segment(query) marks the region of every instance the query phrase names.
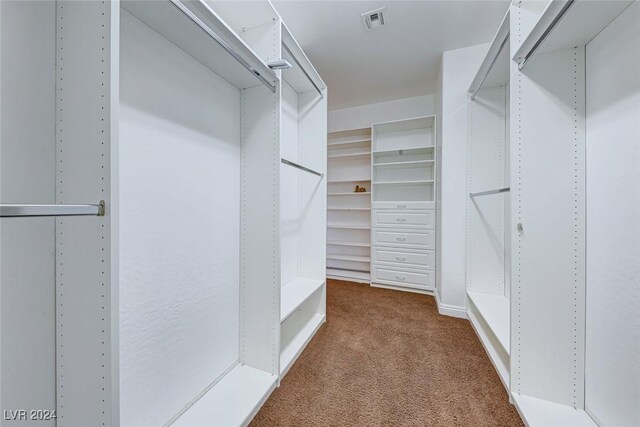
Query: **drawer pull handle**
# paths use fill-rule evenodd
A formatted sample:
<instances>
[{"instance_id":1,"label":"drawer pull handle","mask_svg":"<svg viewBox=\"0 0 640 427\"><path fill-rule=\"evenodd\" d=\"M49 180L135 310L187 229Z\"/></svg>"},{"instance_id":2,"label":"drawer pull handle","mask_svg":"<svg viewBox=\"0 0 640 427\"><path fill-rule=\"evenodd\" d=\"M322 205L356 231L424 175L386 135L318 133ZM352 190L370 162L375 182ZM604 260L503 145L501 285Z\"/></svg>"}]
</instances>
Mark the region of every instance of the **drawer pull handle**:
<instances>
[{"instance_id":1,"label":"drawer pull handle","mask_svg":"<svg viewBox=\"0 0 640 427\"><path fill-rule=\"evenodd\" d=\"M399 222L405 222L406 220L406 218L397 218L395 219Z\"/></svg>"},{"instance_id":2,"label":"drawer pull handle","mask_svg":"<svg viewBox=\"0 0 640 427\"><path fill-rule=\"evenodd\" d=\"M403 262L407 259L404 257L396 257L396 260L402 262Z\"/></svg>"},{"instance_id":3,"label":"drawer pull handle","mask_svg":"<svg viewBox=\"0 0 640 427\"><path fill-rule=\"evenodd\" d=\"M402 237L397 237L397 241L404 242L402 241L406 241L406 238Z\"/></svg>"},{"instance_id":4,"label":"drawer pull handle","mask_svg":"<svg viewBox=\"0 0 640 427\"><path fill-rule=\"evenodd\" d=\"M407 279L403 276L395 276L397 280L401 281L405 281Z\"/></svg>"},{"instance_id":5,"label":"drawer pull handle","mask_svg":"<svg viewBox=\"0 0 640 427\"><path fill-rule=\"evenodd\" d=\"M406 206L406 204L399 204L395 206L397 206L397 208L405 208Z\"/></svg>"}]
</instances>

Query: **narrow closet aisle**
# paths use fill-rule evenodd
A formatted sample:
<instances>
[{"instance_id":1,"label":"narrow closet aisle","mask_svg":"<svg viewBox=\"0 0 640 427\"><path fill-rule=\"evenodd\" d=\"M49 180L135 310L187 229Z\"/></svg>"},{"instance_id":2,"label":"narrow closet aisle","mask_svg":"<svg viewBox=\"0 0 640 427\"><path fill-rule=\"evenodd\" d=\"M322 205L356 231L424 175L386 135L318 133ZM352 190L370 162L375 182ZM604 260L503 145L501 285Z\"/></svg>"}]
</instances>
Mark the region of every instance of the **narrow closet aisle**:
<instances>
[{"instance_id":1,"label":"narrow closet aisle","mask_svg":"<svg viewBox=\"0 0 640 427\"><path fill-rule=\"evenodd\" d=\"M0 0L0 426L5 427L144 427L415 426L640 427L640 0L85 0Z\"/></svg>"},{"instance_id":2,"label":"narrow closet aisle","mask_svg":"<svg viewBox=\"0 0 640 427\"><path fill-rule=\"evenodd\" d=\"M311 426L344 425L362 426L413 425L518 426L522 423L514 407L509 404L507 394L468 321L439 315L434 299L418 294L381 289L330 279L327 285L327 321L254 419L251 426L285 426L304 425Z\"/></svg>"}]
</instances>

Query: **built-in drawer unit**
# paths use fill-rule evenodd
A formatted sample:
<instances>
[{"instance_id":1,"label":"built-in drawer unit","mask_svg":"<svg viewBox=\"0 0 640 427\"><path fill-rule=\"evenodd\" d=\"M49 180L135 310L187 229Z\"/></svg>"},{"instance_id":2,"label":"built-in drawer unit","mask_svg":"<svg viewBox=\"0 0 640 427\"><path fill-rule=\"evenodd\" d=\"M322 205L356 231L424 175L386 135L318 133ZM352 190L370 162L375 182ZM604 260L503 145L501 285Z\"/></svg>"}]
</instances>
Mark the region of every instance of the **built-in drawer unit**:
<instances>
[{"instance_id":1,"label":"built-in drawer unit","mask_svg":"<svg viewBox=\"0 0 640 427\"><path fill-rule=\"evenodd\" d=\"M405 211L383 210L377 210L373 212L373 227L387 227L410 228L433 229L435 228L435 210L417 210Z\"/></svg>"},{"instance_id":2,"label":"built-in drawer unit","mask_svg":"<svg viewBox=\"0 0 640 427\"><path fill-rule=\"evenodd\" d=\"M405 202L383 201L373 201L371 206L375 209L391 209L400 210L423 209L435 209L435 203L430 201L411 201Z\"/></svg>"},{"instance_id":3,"label":"built-in drawer unit","mask_svg":"<svg viewBox=\"0 0 640 427\"><path fill-rule=\"evenodd\" d=\"M423 271L412 271L405 269L407 268L398 269L390 267L376 265L372 267L372 282L376 283L420 289L430 290L434 290L434 272L425 270Z\"/></svg>"},{"instance_id":4,"label":"built-in drawer unit","mask_svg":"<svg viewBox=\"0 0 640 427\"><path fill-rule=\"evenodd\" d=\"M435 265L435 255L433 251L380 247L372 247L372 262L379 265L384 264L401 268L409 267L411 268L426 269L433 270Z\"/></svg>"},{"instance_id":5,"label":"built-in drawer unit","mask_svg":"<svg viewBox=\"0 0 640 427\"><path fill-rule=\"evenodd\" d=\"M435 230L408 230L384 228L374 228L372 231L372 246L388 246L404 248L425 249L434 249L435 241Z\"/></svg>"}]
</instances>

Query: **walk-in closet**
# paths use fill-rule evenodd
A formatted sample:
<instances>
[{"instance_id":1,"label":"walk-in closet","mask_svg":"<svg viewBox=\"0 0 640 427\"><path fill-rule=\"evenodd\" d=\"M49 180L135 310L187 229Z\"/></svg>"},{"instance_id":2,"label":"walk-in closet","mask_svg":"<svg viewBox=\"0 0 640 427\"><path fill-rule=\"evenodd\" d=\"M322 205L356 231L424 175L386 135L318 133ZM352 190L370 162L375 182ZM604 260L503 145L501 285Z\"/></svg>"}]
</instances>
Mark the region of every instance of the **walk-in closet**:
<instances>
[{"instance_id":1,"label":"walk-in closet","mask_svg":"<svg viewBox=\"0 0 640 427\"><path fill-rule=\"evenodd\" d=\"M640 185L640 3L636 0L323 1L319 0L0 0L0 425L8 427L167 426L199 427L352 426L425 426L640 427Z\"/></svg>"}]
</instances>

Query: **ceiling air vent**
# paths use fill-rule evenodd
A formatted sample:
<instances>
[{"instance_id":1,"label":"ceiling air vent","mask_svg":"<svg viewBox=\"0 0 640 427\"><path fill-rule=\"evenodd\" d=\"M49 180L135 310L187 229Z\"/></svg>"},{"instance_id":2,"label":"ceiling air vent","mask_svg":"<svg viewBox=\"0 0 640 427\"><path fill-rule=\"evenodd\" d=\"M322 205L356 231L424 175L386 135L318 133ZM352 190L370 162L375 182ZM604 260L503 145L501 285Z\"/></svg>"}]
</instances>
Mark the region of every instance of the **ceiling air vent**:
<instances>
[{"instance_id":1,"label":"ceiling air vent","mask_svg":"<svg viewBox=\"0 0 640 427\"><path fill-rule=\"evenodd\" d=\"M361 17L364 27L366 31L370 31L378 29L384 27L385 23L384 13L386 8L383 7L369 12L363 13Z\"/></svg>"}]
</instances>

